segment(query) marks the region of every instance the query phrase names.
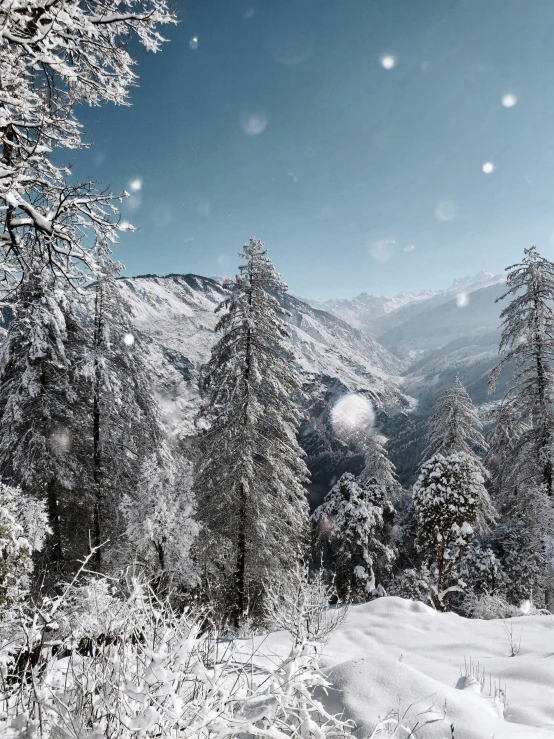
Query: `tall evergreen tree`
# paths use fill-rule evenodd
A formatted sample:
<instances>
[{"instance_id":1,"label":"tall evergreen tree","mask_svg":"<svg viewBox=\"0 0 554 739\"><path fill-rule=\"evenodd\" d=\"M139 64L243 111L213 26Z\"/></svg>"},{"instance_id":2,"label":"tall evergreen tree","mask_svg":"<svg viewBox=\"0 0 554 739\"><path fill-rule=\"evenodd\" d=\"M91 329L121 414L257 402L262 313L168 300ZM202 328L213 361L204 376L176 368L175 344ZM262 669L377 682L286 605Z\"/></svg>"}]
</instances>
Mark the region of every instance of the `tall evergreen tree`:
<instances>
[{"instance_id":1,"label":"tall evergreen tree","mask_svg":"<svg viewBox=\"0 0 554 739\"><path fill-rule=\"evenodd\" d=\"M364 452L364 467L359 476L358 482L362 485L367 485L373 480L385 491L387 499L393 499L401 492L401 487L398 481L395 468L387 453L385 437L377 435L371 435L366 438L363 446Z\"/></svg>"},{"instance_id":2,"label":"tall evergreen tree","mask_svg":"<svg viewBox=\"0 0 554 739\"><path fill-rule=\"evenodd\" d=\"M163 443L159 413L145 360L145 348L141 339L136 333L130 319L131 310L123 299L117 286L116 275L121 266L111 261L108 247L101 243L96 247L96 260L102 273L92 288L91 302L92 324L89 328L91 349L88 359L87 368L91 384L92 406L92 480L94 500L93 542L96 548L95 559L97 567L102 563L104 541L121 533L117 525L117 514L123 494L131 494L136 488L140 474L140 467L145 457L155 455Z\"/></svg>"},{"instance_id":3,"label":"tall evergreen tree","mask_svg":"<svg viewBox=\"0 0 554 739\"><path fill-rule=\"evenodd\" d=\"M477 459L476 450L486 450L487 444L481 432L482 426L471 400L457 374L451 387L447 387L438 402L434 413L429 423L429 443L425 453L425 459L429 459L437 454L447 457L453 454L461 453L470 455Z\"/></svg>"},{"instance_id":4,"label":"tall evergreen tree","mask_svg":"<svg viewBox=\"0 0 554 739\"><path fill-rule=\"evenodd\" d=\"M492 372L489 384L489 392L494 391L497 378L504 367L513 362L514 374L503 403L502 413L516 420L521 430L512 458L513 479L518 478L518 469L528 483L532 480L543 485L549 495L553 496L554 474L552 456L554 413L552 394L554 347L554 315L552 304L554 297L554 264L540 255L535 246L525 250L522 262L508 267L507 292L496 300L512 299L501 314L503 328L499 351L505 355Z\"/></svg>"},{"instance_id":5,"label":"tall evergreen tree","mask_svg":"<svg viewBox=\"0 0 554 739\"><path fill-rule=\"evenodd\" d=\"M373 477L364 482L345 472L327 495L323 504L317 508L312 517L316 528L317 542L326 558L330 559L334 568L337 591L341 598L361 602L366 601L379 592L384 593L383 587L389 578L396 553L391 543L390 532L394 518L394 507L387 498L385 485L379 485Z\"/></svg>"},{"instance_id":6,"label":"tall evergreen tree","mask_svg":"<svg viewBox=\"0 0 554 739\"><path fill-rule=\"evenodd\" d=\"M90 505L82 486L91 441L82 418L88 413L88 398L82 378L84 335L81 320L75 302L55 288L50 277L38 271L27 274L22 285L20 301L14 306L15 314L0 352L0 469L3 477L13 483L21 486L25 494L46 501L53 534L46 552L49 562L59 568L64 560L79 558L86 552L90 527Z\"/></svg>"},{"instance_id":7,"label":"tall evergreen tree","mask_svg":"<svg viewBox=\"0 0 554 739\"><path fill-rule=\"evenodd\" d=\"M301 389L299 376L294 366L288 331L283 318L286 314L273 293L285 289L261 241L251 239L239 255L246 261L239 268L239 274L230 285L230 296L218 308L224 312L216 328L221 335L205 369L204 383L206 402L200 417L211 423L200 440L201 453L196 483L199 515L219 550L210 554L213 563L232 581L232 591L225 594L226 605L237 627L247 614L262 606L262 583L266 574L285 577L304 553L306 541L308 510L304 487L309 476L296 435L299 420L295 400Z\"/></svg>"},{"instance_id":8,"label":"tall evergreen tree","mask_svg":"<svg viewBox=\"0 0 554 739\"><path fill-rule=\"evenodd\" d=\"M465 453L456 453L447 458L440 454L435 455L423 465L419 478L414 487L414 505L417 523L416 546L422 555L424 565L430 569L430 600L437 609L442 610L446 608L452 593L463 590L459 569L462 558L477 531L482 530L494 514L483 478L472 456Z\"/></svg>"}]
</instances>

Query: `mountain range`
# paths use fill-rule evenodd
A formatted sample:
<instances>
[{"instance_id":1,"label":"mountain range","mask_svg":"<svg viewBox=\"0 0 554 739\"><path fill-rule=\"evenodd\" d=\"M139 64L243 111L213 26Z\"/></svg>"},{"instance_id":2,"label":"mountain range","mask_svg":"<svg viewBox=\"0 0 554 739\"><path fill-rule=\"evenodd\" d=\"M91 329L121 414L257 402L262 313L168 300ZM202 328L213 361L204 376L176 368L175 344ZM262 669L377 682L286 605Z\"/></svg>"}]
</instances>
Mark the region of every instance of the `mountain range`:
<instances>
[{"instance_id":1,"label":"mountain range","mask_svg":"<svg viewBox=\"0 0 554 739\"><path fill-rule=\"evenodd\" d=\"M348 393L358 393L369 399L376 409L376 426L389 440L389 452L404 483L413 481L424 445L426 423L438 396L458 372L474 401L486 410L491 399L487 395L487 378L497 359L501 305L495 302L505 289L504 277L482 273L455 281L446 290L397 295L391 299L363 294L352 300L306 301L286 293L278 297L287 312L293 346L304 382L300 436L312 475L312 501L315 505L342 471L358 472L362 462L360 454L333 434L330 412L337 399ZM199 383L201 370L216 339L217 305L228 295L222 280L194 275L146 275L118 280L122 294L130 307L137 330L147 341L157 394L169 431L179 437L194 433L194 416L200 402ZM502 392L502 381L496 397Z\"/></svg>"}]
</instances>

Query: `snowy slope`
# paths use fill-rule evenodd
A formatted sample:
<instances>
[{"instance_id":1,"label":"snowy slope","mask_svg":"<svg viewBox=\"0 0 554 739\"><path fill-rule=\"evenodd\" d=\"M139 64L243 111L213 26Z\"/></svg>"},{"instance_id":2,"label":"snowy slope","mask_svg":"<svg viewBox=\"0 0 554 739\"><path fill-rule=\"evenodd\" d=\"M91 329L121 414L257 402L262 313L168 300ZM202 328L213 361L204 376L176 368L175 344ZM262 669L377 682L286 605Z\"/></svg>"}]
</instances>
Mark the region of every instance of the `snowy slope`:
<instances>
[{"instance_id":1,"label":"snowy slope","mask_svg":"<svg viewBox=\"0 0 554 739\"><path fill-rule=\"evenodd\" d=\"M376 723L389 714L399 713L405 726L418 728L412 736L421 739L521 739L546 739L554 736L554 622L550 616L528 616L508 620L517 638L521 632L521 650L512 658L503 620L469 620L452 613L439 613L423 604L388 596L366 604L351 607L345 621L332 636L324 652L323 664L335 689L323 700L336 712L343 712L359 726L358 736L367 737ZM278 632L263 639L262 648L268 653L286 650L286 637ZM481 692L472 679L458 682L470 658L475 665L472 672L485 675L485 687ZM503 691L505 698L495 699L495 686ZM407 739L408 733L400 732L397 739Z\"/></svg>"},{"instance_id":2,"label":"snowy slope","mask_svg":"<svg viewBox=\"0 0 554 739\"><path fill-rule=\"evenodd\" d=\"M374 340L331 314L317 310L290 295L284 295L280 300L291 315L288 320L291 328L293 346L305 383L306 395L303 402L304 422L300 439L308 453L314 481L320 482L327 492L328 480L343 471L343 464L360 464L361 460L345 460L344 450L337 447L337 440L332 438L329 421L329 411L336 399L348 392L361 393L372 400L376 408L391 414L414 403L400 390L405 363ZM200 368L207 360L216 337L214 331L218 318L214 311L226 293L220 281L194 275L170 275L165 277L149 276L119 279L118 283L123 295L130 305L135 325L150 341L152 371L157 375L158 398L165 413L168 424L176 434L187 434L193 431L193 421L199 402L198 384Z\"/></svg>"}]
</instances>

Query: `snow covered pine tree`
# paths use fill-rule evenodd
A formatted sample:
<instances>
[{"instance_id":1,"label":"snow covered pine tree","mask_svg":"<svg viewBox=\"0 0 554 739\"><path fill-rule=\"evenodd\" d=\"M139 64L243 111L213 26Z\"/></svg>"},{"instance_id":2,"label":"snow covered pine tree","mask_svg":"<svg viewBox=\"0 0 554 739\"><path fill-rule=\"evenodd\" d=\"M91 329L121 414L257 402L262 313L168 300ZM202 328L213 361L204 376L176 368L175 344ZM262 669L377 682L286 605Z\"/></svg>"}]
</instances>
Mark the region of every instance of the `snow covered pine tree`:
<instances>
[{"instance_id":1,"label":"snow covered pine tree","mask_svg":"<svg viewBox=\"0 0 554 739\"><path fill-rule=\"evenodd\" d=\"M91 382L92 410L91 418L93 447L92 452L92 466L94 510L93 544L95 548L95 566L100 567L103 556L102 544L108 539L113 540L123 532L117 529L118 512L123 495L140 498L140 494L135 495L144 458L151 458L162 445L163 434L159 413L145 360L145 348L142 340L136 333L130 319L130 309L121 296L115 277L121 266L112 262L107 244L97 244L96 259L100 274L91 290L89 302L93 302L90 348L86 370Z\"/></svg>"},{"instance_id":2,"label":"snow covered pine tree","mask_svg":"<svg viewBox=\"0 0 554 739\"><path fill-rule=\"evenodd\" d=\"M45 551L47 563L58 570L64 561L73 561L83 556L88 548L88 532L91 528L90 506L82 486L90 449L90 437L83 422L89 412L89 394L83 377L78 374L82 371L86 341L82 321L74 301L53 286L53 277L36 272L26 275L21 288L21 297L0 352L0 471L5 480L20 486L27 495L47 502L53 535Z\"/></svg>"},{"instance_id":3,"label":"snow covered pine tree","mask_svg":"<svg viewBox=\"0 0 554 739\"><path fill-rule=\"evenodd\" d=\"M339 596L345 601L363 602L380 593L384 594L383 581L389 576L396 552L390 543L390 529L394 516L394 508L386 496L386 487L373 477L365 481L345 472L327 495L323 504L316 509L312 518L316 528L317 539L325 560L330 559L334 567L336 588Z\"/></svg>"},{"instance_id":4,"label":"snow covered pine tree","mask_svg":"<svg viewBox=\"0 0 554 739\"><path fill-rule=\"evenodd\" d=\"M230 295L217 309L225 311L216 328L221 335L205 368L204 385L207 396L199 420L210 423L200 438L201 452L196 482L199 515L208 532L204 550L210 569L209 579L220 573L223 613L230 615L237 628L249 614L255 617L263 612L263 582L269 576L278 579L286 576L304 554L307 541L308 509L304 486L308 479L304 456L296 437L298 417L295 401L301 390L300 378L294 366L288 331L282 316L286 315L274 294L286 289L275 269L262 242L252 238L239 255L246 260L233 282L229 283Z\"/></svg>"},{"instance_id":5,"label":"snow covered pine tree","mask_svg":"<svg viewBox=\"0 0 554 739\"><path fill-rule=\"evenodd\" d=\"M508 267L507 292L496 300L513 299L501 312L503 330L499 350L504 356L492 372L489 383L489 392L494 391L499 374L508 363L513 363L514 375L498 416L498 422L504 424L508 419L511 427L515 423L518 428L517 443L512 446L511 460L505 460L513 471L509 476L514 485L521 479L543 486L550 497L554 494L553 447L554 412L552 393L553 384L554 338L554 314L552 306L554 299L554 264L540 255L535 246L525 250L522 262ZM498 433L496 439L502 443L503 435Z\"/></svg>"},{"instance_id":6,"label":"snow covered pine tree","mask_svg":"<svg viewBox=\"0 0 554 739\"><path fill-rule=\"evenodd\" d=\"M423 465L419 478L414 487L414 504L417 521L417 531L416 546L423 556L424 564L430 571L430 601L437 610L446 610L452 593L463 591L464 584L460 577L459 564L476 531L484 529L487 520L492 519L493 511L480 469L471 455L461 452L445 457L438 453Z\"/></svg>"},{"instance_id":7,"label":"snow covered pine tree","mask_svg":"<svg viewBox=\"0 0 554 739\"><path fill-rule=\"evenodd\" d=\"M481 466L476 450L486 451L487 445L481 431L482 425L471 400L457 374L451 387L447 387L438 402L435 411L429 423L429 443L425 453L425 459L429 459L437 454L447 457L453 454L463 453L472 456L476 463Z\"/></svg>"}]
</instances>

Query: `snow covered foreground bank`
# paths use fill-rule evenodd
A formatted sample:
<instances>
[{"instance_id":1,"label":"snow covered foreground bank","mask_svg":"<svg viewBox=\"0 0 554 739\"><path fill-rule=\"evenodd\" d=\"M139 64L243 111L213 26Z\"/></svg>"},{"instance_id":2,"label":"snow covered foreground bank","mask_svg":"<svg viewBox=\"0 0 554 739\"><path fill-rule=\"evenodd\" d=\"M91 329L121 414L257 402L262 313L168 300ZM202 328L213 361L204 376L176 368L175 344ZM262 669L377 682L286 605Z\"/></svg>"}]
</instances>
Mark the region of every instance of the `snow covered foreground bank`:
<instances>
[{"instance_id":1,"label":"snow covered foreground bank","mask_svg":"<svg viewBox=\"0 0 554 739\"><path fill-rule=\"evenodd\" d=\"M508 620L469 620L451 613L439 613L422 604L393 597L388 597L351 608L345 621L332 635L322 660L334 688L323 702L334 712L343 712L359 726L358 736L367 737L377 722L391 712L399 712L405 726L420 726L413 736L422 739L451 739L451 723L455 728L455 739L537 739L554 736L554 619L549 616L522 617ZM283 654L287 648L287 639L281 631L267 636L258 647L265 653ZM464 659L468 665L471 658L474 672L486 673L484 689L479 694L479 688L470 678L464 690L456 687L464 668ZM502 707L494 700L495 682L506 694L507 705L502 719ZM516 651L521 634L520 652L512 658L508 634L511 628ZM407 737L406 732L395 735L400 739Z\"/></svg>"}]
</instances>

